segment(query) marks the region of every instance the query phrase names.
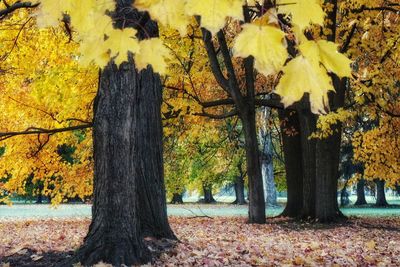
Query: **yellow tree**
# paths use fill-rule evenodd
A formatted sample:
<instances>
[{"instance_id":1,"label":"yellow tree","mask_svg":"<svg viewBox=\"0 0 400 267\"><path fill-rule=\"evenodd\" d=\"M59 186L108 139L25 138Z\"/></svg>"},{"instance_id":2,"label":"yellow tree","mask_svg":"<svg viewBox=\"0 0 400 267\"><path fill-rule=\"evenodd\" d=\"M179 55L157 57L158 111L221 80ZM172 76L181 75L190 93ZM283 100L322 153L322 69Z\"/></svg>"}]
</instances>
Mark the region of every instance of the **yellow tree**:
<instances>
[{"instance_id":1,"label":"yellow tree","mask_svg":"<svg viewBox=\"0 0 400 267\"><path fill-rule=\"evenodd\" d=\"M78 45L70 40L61 27L39 30L35 21L26 10L19 10L10 17L0 21L2 29L0 36L2 45L0 67L2 71L0 75L0 83L1 91L0 106L2 111L0 133L1 145L5 150L0 161L1 176L7 177L7 182L3 184L3 189L10 194L14 193L23 194L29 177L33 176L33 184L41 184L36 193L49 196L54 204L59 203L69 198L79 197L83 199L92 194L92 161L91 132L84 129L90 127L92 113L92 101L96 91L97 83L97 71L93 68L82 68L74 58L78 56ZM75 160L74 164L69 163L62 159L56 148L64 144L74 147L76 152L73 156ZM65 129L71 131L62 133Z\"/></svg>"}]
</instances>

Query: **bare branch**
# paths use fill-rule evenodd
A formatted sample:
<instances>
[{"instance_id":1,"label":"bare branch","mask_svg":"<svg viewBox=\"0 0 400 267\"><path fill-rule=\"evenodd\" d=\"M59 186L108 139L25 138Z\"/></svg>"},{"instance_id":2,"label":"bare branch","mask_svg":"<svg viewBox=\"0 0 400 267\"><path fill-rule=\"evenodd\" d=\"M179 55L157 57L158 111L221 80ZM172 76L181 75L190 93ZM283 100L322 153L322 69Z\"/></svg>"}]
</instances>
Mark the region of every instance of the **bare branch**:
<instances>
[{"instance_id":1,"label":"bare branch","mask_svg":"<svg viewBox=\"0 0 400 267\"><path fill-rule=\"evenodd\" d=\"M5 4L6 8L1 10L0 11L0 19L4 18L6 15L10 14L15 11L19 9L26 8L34 8L40 5L37 3L32 4L31 2L22 2L18 1L11 5Z\"/></svg>"},{"instance_id":2,"label":"bare branch","mask_svg":"<svg viewBox=\"0 0 400 267\"><path fill-rule=\"evenodd\" d=\"M88 124L84 124L75 126L61 128L49 129L40 128L34 127L30 127L24 131L6 132L0 132L0 141L2 141L9 138L17 136L26 135L47 134L52 134L71 131L87 129L88 128L90 128L94 125L91 123L86 123Z\"/></svg>"}]
</instances>

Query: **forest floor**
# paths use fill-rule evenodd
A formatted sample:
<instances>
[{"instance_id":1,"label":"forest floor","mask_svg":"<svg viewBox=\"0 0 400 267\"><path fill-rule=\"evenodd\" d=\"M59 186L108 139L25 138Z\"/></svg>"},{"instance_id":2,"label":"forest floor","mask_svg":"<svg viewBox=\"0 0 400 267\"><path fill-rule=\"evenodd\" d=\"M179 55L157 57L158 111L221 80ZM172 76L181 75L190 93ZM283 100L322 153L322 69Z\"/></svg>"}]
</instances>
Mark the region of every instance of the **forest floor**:
<instances>
[{"instance_id":1,"label":"forest floor","mask_svg":"<svg viewBox=\"0 0 400 267\"><path fill-rule=\"evenodd\" d=\"M261 225L251 225L246 223L246 219L242 217L216 217L212 218L200 217L195 218L187 217L170 217L170 223L180 242L157 258L151 265L158 266L277 266L285 265L328 266L400 266L400 217L372 218L354 218L342 223L326 225L294 222L285 218L269 219L267 224ZM35 219L0 222L0 266L6 267L21 266L39 267L44 266L49 267L71 255L75 249L79 247L87 231L90 220L86 219Z\"/></svg>"}]
</instances>

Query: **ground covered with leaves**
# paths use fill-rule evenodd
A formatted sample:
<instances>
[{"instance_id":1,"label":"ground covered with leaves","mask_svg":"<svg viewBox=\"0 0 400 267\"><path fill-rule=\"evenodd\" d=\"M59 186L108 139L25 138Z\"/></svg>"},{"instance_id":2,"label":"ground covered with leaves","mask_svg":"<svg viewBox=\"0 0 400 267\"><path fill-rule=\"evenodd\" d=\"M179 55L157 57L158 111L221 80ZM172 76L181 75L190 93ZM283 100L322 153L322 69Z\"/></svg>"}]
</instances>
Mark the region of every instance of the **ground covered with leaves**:
<instances>
[{"instance_id":1,"label":"ground covered with leaves","mask_svg":"<svg viewBox=\"0 0 400 267\"><path fill-rule=\"evenodd\" d=\"M254 225L246 224L245 218L201 218L173 217L169 220L180 241L175 247L169 249L152 264L158 266L253 266L290 265L329 265L400 266L400 218L355 218L339 224L323 225L293 222L287 219L270 219L266 225ZM86 233L90 221L86 219L76 219L72 220L44 220L4 221L0 222L0 266L50 266L71 255L73 250L79 247Z\"/></svg>"}]
</instances>

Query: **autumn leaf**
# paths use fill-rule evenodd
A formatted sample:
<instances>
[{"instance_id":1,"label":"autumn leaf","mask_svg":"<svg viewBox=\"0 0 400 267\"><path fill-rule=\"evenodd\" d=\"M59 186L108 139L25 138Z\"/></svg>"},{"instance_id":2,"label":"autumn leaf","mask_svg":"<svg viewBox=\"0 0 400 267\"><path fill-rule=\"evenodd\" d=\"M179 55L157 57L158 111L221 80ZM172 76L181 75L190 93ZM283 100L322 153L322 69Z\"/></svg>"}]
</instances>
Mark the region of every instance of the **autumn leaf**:
<instances>
[{"instance_id":1,"label":"autumn leaf","mask_svg":"<svg viewBox=\"0 0 400 267\"><path fill-rule=\"evenodd\" d=\"M147 68L148 65L151 65L154 71L162 74L166 73L167 63L166 65L165 59L169 57L169 50L166 48L161 40L156 38L147 39L139 42L140 49L140 53L135 54L135 61L136 65L139 70Z\"/></svg>"},{"instance_id":2,"label":"autumn leaf","mask_svg":"<svg viewBox=\"0 0 400 267\"><path fill-rule=\"evenodd\" d=\"M277 73L283 66L288 56L287 50L284 45L284 41L285 33L278 29L272 26L262 26L251 24L243 25L243 31L239 34L235 40L233 50L234 48L234 55L240 57L254 56L255 60L255 66L257 70L266 75Z\"/></svg>"},{"instance_id":3,"label":"autumn leaf","mask_svg":"<svg viewBox=\"0 0 400 267\"><path fill-rule=\"evenodd\" d=\"M284 13L291 16L292 19L292 23L299 26L301 30L303 30L309 27L311 23L317 24L319 25L323 25L324 21L325 14L320 4L320 0L277 0L278 9L278 13Z\"/></svg>"},{"instance_id":4,"label":"autumn leaf","mask_svg":"<svg viewBox=\"0 0 400 267\"><path fill-rule=\"evenodd\" d=\"M196 0L187 0L186 9L186 13L189 15L195 15L201 17L201 26L205 28L214 34L224 27L226 18L230 17L242 20L243 18L242 0L204 0L200 1Z\"/></svg>"},{"instance_id":5,"label":"autumn leaf","mask_svg":"<svg viewBox=\"0 0 400 267\"><path fill-rule=\"evenodd\" d=\"M135 38L136 30L130 28L126 28L121 30L116 29L108 33L108 39L103 44L111 50L111 57L113 57L116 64L119 65L123 62L128 60L128 52L136 53L140 49L138 40Z\"/></svg>"},{"instance_id":6,"label":"autumn leaf","mask_svg":"<svg viewBox=\"0 0 400 267\"><path fill-rule=\"evenodd\" d=\"M185 8L186 0L162 0L150 1L143 0L139 1L135 1L134 6L140 10L144 10L149 12L150 16L160 22L162 25L170 27L179 31L182 36L186 35L187 30L187 26L189 23L189 18L185 12Z\"/></svg>"},{"instance_id":7,"label":"autumn leaf","mask_svg":"<svg viewBox=\"0 0 400 267\"><path fill-rule=\"evenodd\" d=\"M328 101L327 94L329 90L334 90L331 81L331 79L323 68L312 63L306 58L302 56L298 56L287 64L283 69L283 75L275 91L278 94L282 97L282 102L285 107L292 105L294 102L298 101L302 98L304 93L309 93L310 97L311 109L313 113L321 114L325 113L328 108Z\"/></svg>"},{"instance_id":8,"label":"autumn leaf","mask_svg":"<svg viewBox=\"0 0 400 267\"><path fill-rule=\"evenodd\" d=\"M337 44L324 40L320 40L316 42L314 41L306 41L300 44L299 48L301 52L308 60L314 64L318 65L322 63L328 71L336 74L340 77L351 77L351 66L350 68L351 60L342 54L337 51Z\"/></svg>"}]
</instances>

